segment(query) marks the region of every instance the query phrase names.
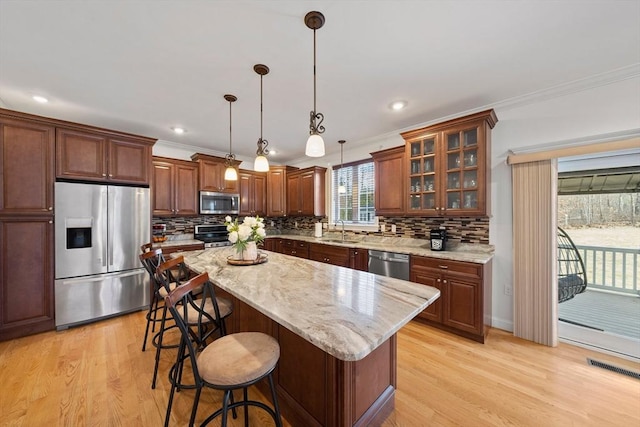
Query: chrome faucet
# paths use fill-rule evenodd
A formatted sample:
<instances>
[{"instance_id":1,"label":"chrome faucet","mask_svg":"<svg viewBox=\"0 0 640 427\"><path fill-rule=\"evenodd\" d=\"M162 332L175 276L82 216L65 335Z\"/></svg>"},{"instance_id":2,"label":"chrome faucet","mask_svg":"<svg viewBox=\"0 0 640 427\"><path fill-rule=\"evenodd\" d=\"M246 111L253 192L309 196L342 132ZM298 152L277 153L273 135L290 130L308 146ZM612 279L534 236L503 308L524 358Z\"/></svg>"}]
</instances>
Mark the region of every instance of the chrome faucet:
<instances>
[{"instance_id":1,"label":"chrome faucet","mask_svg":"<svg viewBox=\"0 0 640 427\"><path fill-rule=\"evenodd\" d=\"M342 240L344 243L345 238L345 234L344 221L342 220L338 221L341 223L342 227Z\"/></svg>"}]
</instances>

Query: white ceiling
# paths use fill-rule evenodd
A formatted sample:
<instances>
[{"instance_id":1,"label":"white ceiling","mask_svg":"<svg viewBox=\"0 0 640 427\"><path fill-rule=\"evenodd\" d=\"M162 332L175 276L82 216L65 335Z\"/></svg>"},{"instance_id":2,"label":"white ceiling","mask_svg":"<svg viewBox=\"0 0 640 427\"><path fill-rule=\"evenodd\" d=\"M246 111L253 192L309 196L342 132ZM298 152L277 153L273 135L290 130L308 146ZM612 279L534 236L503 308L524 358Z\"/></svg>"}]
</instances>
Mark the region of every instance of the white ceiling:
<instances>
[{"instance_id":1,"label":"white ceiling","mask_svg":"<svg viewBox=\"0 0 640 427\"><path fill-rule=\"evenodd\" d=\"M436 1L194 1L96 1L0 0L0 105L11 109L119 130L222 153L229 152L229 106L222 96L228 92L239 97L233 108L233 151L240 157L253 158L260 131L260 78L253 70L253 64L265 63L272 71L264 77L264 137L277 152L271 161L281 164L303 159L313 98L313 33L302 20L310 10L319 10L326 16L325 26L317 31L317 107L325 116L327 152L339 152L339 138L358 145L371 138L422 123L617 70L640 64L640 0ZM408 100L408 107L400 112L390 111L389 104L396 100ZM36 104L30 97L38 93L50 99L47 105ZM180 137L171 132L171 126L184 126L188 132Z\"/></svg>"}]
</instances>

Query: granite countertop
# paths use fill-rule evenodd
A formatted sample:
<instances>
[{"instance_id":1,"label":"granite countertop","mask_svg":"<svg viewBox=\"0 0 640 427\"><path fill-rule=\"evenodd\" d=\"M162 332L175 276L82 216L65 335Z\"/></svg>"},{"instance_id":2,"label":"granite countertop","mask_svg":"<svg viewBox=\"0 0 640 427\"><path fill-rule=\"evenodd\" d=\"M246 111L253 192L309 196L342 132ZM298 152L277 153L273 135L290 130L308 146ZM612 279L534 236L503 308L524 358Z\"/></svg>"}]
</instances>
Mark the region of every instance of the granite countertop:
<instances>
[{"instance_id":1,"label":"granite countertop","mask_svg":"<svg viewBox=\"0 0 640 427\"><path fill-rule=\"evenodd\" d=\"M336 241L341 239L341 232L331 232L320 238L306 235L294 234L269 234L267 238L283 238L345 247L378 250L442 259L475 263L485 264L493 258L493 245L488 245L452 243L447 245L450 249L443 251L432 251L429 247L429 241L425 240L395 237L361 236L347 236L344 242Z\"/></svg>"},{"instance_id":2,"label":"granite countertop","mask_svg":"<svg viewBox=\"0 0 640 427\"><path fill-rule=\"evenodd\" d=\"M348 361L360 360L384 342L440 296L440 291L432 287L392 278L272 252L262 252L268 256L268 262L250 266L235 266L227 264L227 258L235 253L233 247L225 247L177 253L171 256L183 255L189 268L199 273L208 272L211 280L220 287L275 321L338 359Z\"/></svg>"}]
</instances>

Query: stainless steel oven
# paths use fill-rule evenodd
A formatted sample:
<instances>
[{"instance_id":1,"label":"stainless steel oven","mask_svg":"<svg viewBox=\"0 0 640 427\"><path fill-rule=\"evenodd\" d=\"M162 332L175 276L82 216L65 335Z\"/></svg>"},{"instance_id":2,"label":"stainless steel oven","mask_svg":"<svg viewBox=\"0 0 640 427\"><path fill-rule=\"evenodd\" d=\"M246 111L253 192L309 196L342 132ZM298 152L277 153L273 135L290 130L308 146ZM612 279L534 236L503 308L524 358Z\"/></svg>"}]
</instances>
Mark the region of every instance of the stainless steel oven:
<instances>
[{"instance_id":1,"label":"stainless steel oven","mask_svg":"<svg viewBox=\"0 0 640 427\"><path fill-rule=\"evenodd\" d=\"M196 225L194 232L194 239L203 241L205 248L224 246L228 246L232 244L228 239L228 232L225 224L218 225Z\"/></svg>"},{"instance_id":2,"label":"stainless steel oven","mask_svg":"<svg viewBox=\"0 0 640 427\"><path fill-rule=\"evenodd\" d=\"M200 191L199 195L200 203L200 214L213 214L236 215L239 213L239 203L240 195L233 193L223 193L204 191Z\"/></svg>"}]
</instances>

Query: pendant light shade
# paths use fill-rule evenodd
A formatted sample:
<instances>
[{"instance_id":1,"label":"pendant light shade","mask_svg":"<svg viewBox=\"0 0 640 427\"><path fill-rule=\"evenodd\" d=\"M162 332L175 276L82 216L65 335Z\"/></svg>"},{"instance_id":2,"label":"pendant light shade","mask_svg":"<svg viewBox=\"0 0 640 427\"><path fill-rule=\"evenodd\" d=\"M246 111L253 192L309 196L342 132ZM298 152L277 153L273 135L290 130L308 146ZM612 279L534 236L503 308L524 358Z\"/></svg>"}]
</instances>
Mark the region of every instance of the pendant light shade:
<instances>
[{"instance_id":1,"label":"pendant light shade","mask_svg":"<svg viewBox=\"0 0 640 427\"><path fill-rule=\"evenodd\" d=\"M227 94L223 96L229 103L229 135L230 133L229 142L230 147L229 152L225 157L226 161L226 168L224 176L224 179L228 181L238 181L238 176L237 171L234 166L235 159L235 155L232 151L232 111L231 106L238 98L233 95Z\"/></svg>"},{"instance_id":2,"label":"pendant light shade","mask_svg":"<svg viewBox=\"0 0 640 427\"><path fill-rule=\"evenodd\" d=\"M324 25L325 19L324 15L316 10L305 14L305 23L307 27L313 30L313 77L314 99L314 104L313 109L310 113L309 137L306 145L305 154L310 157L321 157L325 155L324 141L320 135L326 130L322 124L325 116L321 113L317 112L316 99L316 31Z\"/></svg>"},{"instance_id":3,"label":"pendant light shade","mask_svg":"<svg viewBox=\"0 0 640 427\"><path fill-rule=\"evenodd\" d=\"M343 180L343 149L344 143L347 141L343 140L339 140L338 142L340 145L341 154L341 158L339 174L340 179L339 180L338 193L341 194L345 194L346 192L346 187Z\"/></svg>"},{"instance_id":4,"label":"pendant light shade","mask_svg":"<svg viewBox=\"0 0 640 427\"><path fill-rule=\"evenodd\" d=\"M266 155L270 154L267 148L269 142L262 137L263 131L263 88L262 81L263 76L269 73L269 68L265 65L261 64L257 64L253 67L255 72L260 75L260 137L257 142L257 146L256 157L254 161L254 171L263 172L269 172L269 163Z\"/></svg>"},{"instance_id":5,"label":"pendant light shade","mask_svg":"<svg viewBox=\"0 0 640 427\"><path fill-rule=\"evenodd\" d=\"M307 141L306 147L305 154L310 157L321 157L325 155L325 150L324 141L320 135L316 134L311 134Z\"/></svg>"}]
</instances>

